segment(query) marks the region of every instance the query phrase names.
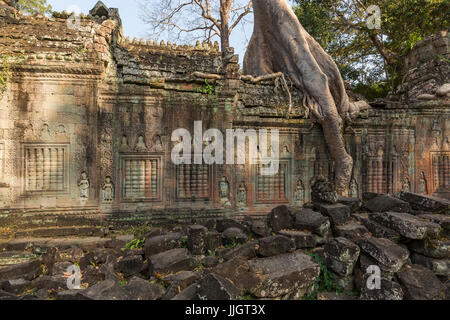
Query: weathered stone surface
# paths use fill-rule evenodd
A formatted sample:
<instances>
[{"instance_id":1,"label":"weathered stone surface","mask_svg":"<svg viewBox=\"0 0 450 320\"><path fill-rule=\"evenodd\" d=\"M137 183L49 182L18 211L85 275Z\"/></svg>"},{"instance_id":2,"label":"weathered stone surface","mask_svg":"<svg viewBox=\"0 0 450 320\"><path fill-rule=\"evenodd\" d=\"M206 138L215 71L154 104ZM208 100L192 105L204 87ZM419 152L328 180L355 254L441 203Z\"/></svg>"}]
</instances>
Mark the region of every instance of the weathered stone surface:
<instances>
[{"instance_id":1,"label":"weathered stone surface","mask_svg":"<svg viewBox=\"0 0 450 320\"><path fill-rule=\"evenodd\" d=\"M259 283L251 289L251 293L260 298L274 298L297 292L300 289L308 288L313 285L320 272L320 268L318 264L313 261L311 257L299 252L295 252L267 258L251 260L249 263L250 271L256 275L259 279Z\"/></svg>"},{"instance_id":2,"label":"weathered stone surface","mask_svg":"<svg viewBox=\"0 0 450 320\"><path fill-rule=\"evenodd\" d=\"M242 230L238 228L233 227L225 230L222 234L222 241L224 245L232 245L241 244L247 242L248 238L248 237Z\"/></svg>"},{"instance_id":3,"label":"weathered stone surface","mask_svg":"<svg viewBox=\"0 0 450 320\"><path fill-rule=\"evenodd\" d=\"M184 301L191 300L199 300L198 295L198 288L197 284L193 284L191 285L172 298L171 300L180 300Z\"/></svg>"},{"instance_id":4,"label":"weathered stone surface","mask_svg":"<svg viewBox=\"0 0 450 320\"><path fill-rule=\"evenodd\" d=\"M144 248L145 252L145 257L147 258L153 255L166 251L176 248L181 246L181 233L169 233L171 234L162 235L146 239Z\"/></svg>"},{"instance_id":5,"label":"weathered stone surface","mask_svg":"<svg viewBox=\"0 0 450 320\"><path fill-rule=\"evenodd\" d=\"M160 285L154 284L138 277L133 277L123 288L128 294L132 300L157 300L161 298L165 292L165 288Z\"/></svg>"},{"instance_id":6,"label":"weathered stone surface","mask_svg":"<svg viewBox=\"0 0 450 320\"><path fill-rule=\"evenodd\" d=\"M18 297L11 293L6 292L2 290L0 290L0 301L7 301L18 300Z\"/></svg>"},{"instance_id":7,"label":"weathered stone surface","mask_svg":"<svg viewBox=\"0 0 450 320\"><path fill-rule=\"evenodd\" d=\"M440 240L436 239L427 239L425 240L413 241L409 246L410 250L429 257L437 259L441 259L450 258L450 239L444 239Z\"/></svg>"},{"instance_id":8,"label":"weathered stone surface","mask_svg":"<svg viewBox=\"0 0 450 320\"><path fill-rule=\"evenodd\" d=\"M341 301L356 300L356 297L344 294L338 294L334 292L321 292L323 293L319 293L317 299L321 301Z\"/></svg>"},{"instance_id":9,"label":"weathered stone surface","mask_svg":"<svg viewBox=\"0 0 450 320\"><path fill-rule=\"evenodd\" d=\"M412 300L444 300L446 288L432 272L423 266L417 265L411 265L413 266L406 265L397 275L400 283L404 289L405 295L405 299Z\"/></svg>"},{"instance_id":10,"label":"weathered stone surface","mask_svg":"<svg viewBox=\"0 0 450 320\"><path fill-rule=\"evenodd\" d=\"M432 258L413 252L411 255L411 261L415 264L423 266L427 268L432 271L435 275L449 277L450 275L450 259L436 259Z\"/></svg>"},{"instance_id":11,"label":"weathered stone surface","mask_svg":"<svg viewBox=\"0 0 450 320\"><path fill-rule=\"evenodd\" d=\"M333 271L343 276L347 276L352 274L355 265L358 259L360 253L360 249L355 243L345 238L341 237L328 240L325 245L325 254L327 266Z\"/></svg>"},{"instance_id":12,"label":"weathered stone surface","mask_svg":"<svg viewBox=\"0 0 450 320\"><path fill-rule=\"evenodd\" d=\"M368 279L368 274L364 278L364 282L361 291L360 300L404 300L404 293L402 287L396 282L385 278L381 278L381 282L380 289L376 289L371 290L367 287L366 283Z\"/></svg>"},{"instance_id":13,"label":"weathered stone surface","mask_svg":"<svg viewBox=\"0 0 450 320\"><path fill-rule=\"evenodd\" d=\"M125 257L118 262L118 267L120 272L126 277L127 277L138 274L139 273L144 270L144 261L141 255L135 255L133 256Z\"/></svg>"},{"instance_id":14,"label":"weathered stone surface","mask_svg":"<svg viewBox=\"0 0 450 320\"><path fill-rule=\"evenodd\" d=\"M270 231L267 222L264 220L253 220L251 224L251 230L255 235L263 237L266 237L270 235Z\"/></svg>"},{"instance_id":15,"label":"weathered stone surface","mask_svg":"<svg viewBox=\"0 0 450 320\"><path fill-rule=\"evenodd\" d=\"M206 251L206 241L207 228L201 225L193 225L188 227L187 232L188 237L187 240L187 247L191 254L198 255L204 254Z\"/></svg>"},{"instance_id":16,"label":"weathered stone surface","mask_svg":"<svg viewBox=\"0 0 450 320\"><path fill-rule=\"evenodd\" d=\"M130 295L122 288L119 285L116 281L110 280L106 280L101 282L94 286L84 290L83 295L93 300L130 300Z\"/></svg>"},{"instance_id":17,"label":"weathered stone surface","mask_svg":"<svg viewBox=\"0 0 450 320\"><path fill-rule=\"evenodd\" d=\"M349 222L350 221L350 217L351 211L349 207L345 205L339 203L330 205L331 204L327 204L315 203L314 205L316 209L317 210L318 210L324 215L330 218L331 224L335 226L339 225L343 225Z\"/></svg>"},{"instance_id":18,"label":"weathered stone surface","mask_svg":"<svg viewBox=\"0 0 450 320\"><path fill-rule=\"evenodd\" d=\"M254 240L232 249L225 254L223 255L224 260L229 260L238 257L243 257L247 259L251 259L256 257L257 256L257 252L259 248L259 241L255 240Z\"/></svg>"},{"instance_id":19,"label":"weathered stone surface","mask_svg":"<svg viewBox=\"0 0 450 320\"><path fill-rule=\"evenodd\" d=\"M427 211L437 213L443 213L450 214L450 201L444 199L422 195L406 192L401 192L396 196L400 199L409 203L413 209Z\"/></svg>"},{"instance_id":20,"label":"weathered stone surface","mask_svg":"<svg viewBox=\"0 0 450 320\"><path fill-rule=\"evenodd\" d=\"M57 276L50 276L44 275L42 276L37 278L32 281L31 286L34 288L50 290L66 289L67 287L67 279L66 277L61 275Z\"/></svg>"},{"instance_id":21,"label":"weathered stone surface","mask_svg":"<svg viewBox=\"0 0 450 320\"><path fill-rule=\"evenodd\" d=\"M222 245L222 241L221 234L218 232L214 230L212 231L208 231L205 237L205 242L206 250L209 251L214 251L219 247Z\"/></svg>"},{"instance_id":22,"label":"weathered stone surface","mask_svg":"<svg viewBox=\"0 0 450 320\"><path fill-rule=\"evenodd\" d=\"M410 239L422 239L426 237L434 237L438 236L441 230L439 225L416 217L412 215L406 213L392 212L386 212L382 213L373 213L369 214L369 218L374 221L384 226L392 229L396 231L403 236Z\"/></svg>"},{"instance_id":23,"label":"weathered stone surface","mask_svg":"<svg viewBox=\"0 0 450 320\"><path fill-rule=\"evenodd\" d=\"M162 274L175 273L181 271L188 270L192 269L190 265L191 260L188 254L188 250L184 248L174 249L154 255L149 257L149 268L151 275L155 272Z\"/></svg>"},{"instance_id":24,"label":"weathered stone surface","mask_svg":"<svg viewBox=\"0 0 450 320\"><path fill-rule=\"evenodd\" d=\"M216 221L216 230L221 233L230 228L237 228L245 232L246 228L244 225L237 221L232 219L221 219Z\"/></svg>"},{"instance_id":25,"label":"weathered stone surface","mask_svg":"<svg viewBox=\"0 0 450 320\"><path fill-rule=\"evenodd\" d=\"M207 268L211 268L216 266L219 262L219 261L216 257L210 256L208 256L203 259L203 266Z\"/></svg>"},{"instance_id":26,"label":"weathered stone surface","mask_svg":"<svg viewBox=\"0 0 450 320\"><path fill-rule=\"evenodd\" d=\"M408 213L411 209L410 205L406 202L394 197L387 195L379 195L364 204L364 208L372 212L388 212L386 211L403 212Z\"/></svg>"},{"instance_id":27,"label":"weathered stone surface","mask_svg":"<svg viewBox=\"0 0 450 320\"><path fill-rule=\"evenodd\" d=\"M240 291L235 287L231 281L217 274L212 273L207 275L201 279L197 283L198 288L197 291L198 297L202 300L236 300L240 295Z\"/></svg>"},{"instance_id":28,"label":"weathered stone surface","mask_svg":"<svg viewBox=\"0 0 450 320\"><path fill-rule=\"evenodd\" d=\"M336 226L335 230L337 235L337 236L346 238L352 241L355 241L360 238L368 235L369 233L368 229L365 226L355 222L351 222L341 226Z\"/></svg>"},{"instance_id":29,"label":"weathered stone surface","mask_svg":"<svg viewBox=\"0 0 450 320\"><path fill-rule=\"evenodd\" d=\"M357 214L359 215L354 215L357 219L359 221L376 237L379 238L385 238L390 240L394 242L399 242L402 238L402 236L397 232L380 224L370 220L368 214Z\"/></svg>"},{"instance_id":30,"label":"weathered stone surface","mask_svg":"<svg viewBox=\"0 0 450 320\"><path fill-rule=\"evenodd\" d=\"M377 263L382 265L389 270L396 272L400 270L406 262L409 257L409 251L402 247L387 239L369 238L360 238L357 242L362 252L366 253L368 255L374 259Z\"/></svg>"},{"instance_id":31,"label":"weathered stone surface","mask_svg":"<svg viewBox=\"0 0 450 320\"><path fill-rule=\"evenodd\" d=\"M214 268L213 272L221 276L230 280L241 292L241 293L248 292L258 284L259 278L255 274L251 272L248 261L243 257L237 257L218 265Z\"/></svg>"},{"instance_id":32,"label":"weathered stone surface","mask_svg":"<svg viewBox=\"0 0 450 320\"><path fill-rule=\"evenodd\" d=\"M56 300L67 301L76 301L81 300L79 301L90 300L94 300L94 299L85 295L85 290L64 290L66 291L62 291L58 292L56 296Z\"/></svg>"},{"instance_id":33,"label":"weathered stone surface","mask_svg":"<svg viewBox=\"0 0 450 320\"><path fill-rule=\"evenodd\" d=\"M325 217L320 213L314 211L310 209L301 209L303 210L296 211L295 214L294 228L300 230L305 230L310 231L322 236L327 236L331 233L330 228L330 223L329 218Z\"/></svg>"},{"instance_id":34,"label":"weathered stone surface","mask_svg":"<svg viewBox=\"0 0 450 320\"><path fill-rule=\"evenodd\" d=\"M257 252L260 256L267 257L278 255L283 253L292 252L295 250L295 243L292 238L281 235L274 236L263 238L259 240L259 248Z\"/></svg>"},{"instance_id":35,"label":"weathered stone surface","mask_svg":"<svg viewBox=\"0 0 450 320\"><path fill-rule=\"evenodd\" d=\"M298 249L308 248L312 248L316 247L317 243L317 237L310 232L306 231L290 230L283 230L278 233L283 236L288 237L294 240L295 246Z\"/></svg>"},{"instance_id":36,"label":"weathered stone surface","mask_svg":"<svg viewBox=\"0 0 450 320\"><path fill-rule=\"evenodd\" d=\"M0 285L0 289L10 293L17 294L24 292L26 289L30 287L31 283L30 281L23 279L12 279L14 280L9 280L1 282Z\"/></svg>"},{"instance_id":37,"label":"weathered stone surface","mask_svg":"<svg viewBox=\"0 0 450 320\"><path fill-rule=\"evenodd\" d=\"M361 206L361 200L358 198L351 198L340 196L338 198L338 202L343 204L349 207L350 208L352 213L354 213L360 210Z\"/></svg>"},{"instance_id":38,"label":"weathered stone surface","mask_svg":"<svg viewBox=\"0 0 450 320\"><path fill-rule=\"evenodd\" d=\"M26 280L31 280L37 277L41 272L41 260L35 260L33 261L27 262L20 264L8 266L0 269L0 281L4 280L17 279L22 278Z\"/></svg>"},{"instance_id":39,"label":"weathered stone surface","mask_svg":"<svg viewBox=\"0 0 450 320\"><path fill-rule=\"evenodd\" d=\"M177 274L169 275L163 278L162 281L167 285L174 282L175 282L183 287L181 288L186 288L196 281L201 278L197 272L189 271L182 271L178 273Z\"/></svg>"},{"instance_id":40,"label":"weathered stone surface","mask_svg":"<svg viewBox=\"0 0 450 320\"><path fill-rule=\"evenodd\" d=\"M107 259L106 257L106 262L101 266L99 270L99 274L101 274L104 280L120 281L119 280L119 278L116 272L118 270L118 266L116 258L112 255L108 255Z\"/></svg>"},{"instance_id":41,"label":"weathered stone surface","mask_svg":"<svg viewBox=\"0 0 450 320\"><path fill-rule=\"evenodd\" d=\"M447 230L445 231L450 231L450 215L436 214L428 213L430 214L419 214L418 217L424 219L425 219L434 223L436 223L440 225L442 229Z\"/></svg>"},{"instance_id":42,"label":"weathered stone surface","mask_svg":"<svg viewBox=\"0 0 450 320\"><path fill-rule=\"evenodd\" d=\"M291 214L291 211L287 206L283 205L275 208L274 208L268 216L268 223L274 232L278 232L284 229L291 229L293 225L293 218Z\"/></svg>"}]
</instances>

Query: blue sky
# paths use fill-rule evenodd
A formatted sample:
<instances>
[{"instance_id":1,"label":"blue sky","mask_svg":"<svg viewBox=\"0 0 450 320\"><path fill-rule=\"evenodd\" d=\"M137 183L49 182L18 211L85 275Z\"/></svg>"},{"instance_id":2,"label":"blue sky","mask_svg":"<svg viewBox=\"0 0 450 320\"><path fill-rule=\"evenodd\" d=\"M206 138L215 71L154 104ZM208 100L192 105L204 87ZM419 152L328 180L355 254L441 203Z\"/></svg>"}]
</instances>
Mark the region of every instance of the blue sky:
<instances>
[{"instance_id":1,"label":"blue sky","mask_svg":"<svg viewBox=\"0 0 450 320\"><path fill-rule=\"evenodd\" d=\"M137 0L102 0L106 6L111 7L118 8L123 24L123 29L125 36L141 38L147 38L148 25L143 24L139 17L140 12ZM97 2L97 0L48 0L47 2L52 5L54 11L62 11L66 10L70 12L77 10L73 8L79 7L83 13L87 14L94 6ZM230 40L232 45L235 49L235 53L239 54L241 63L245 52L248 40L251 36L253 26L249 25L244 30L241 28L235 30ZM158 39L162 41L167 39Z\"/></svg>"}]
</instances>

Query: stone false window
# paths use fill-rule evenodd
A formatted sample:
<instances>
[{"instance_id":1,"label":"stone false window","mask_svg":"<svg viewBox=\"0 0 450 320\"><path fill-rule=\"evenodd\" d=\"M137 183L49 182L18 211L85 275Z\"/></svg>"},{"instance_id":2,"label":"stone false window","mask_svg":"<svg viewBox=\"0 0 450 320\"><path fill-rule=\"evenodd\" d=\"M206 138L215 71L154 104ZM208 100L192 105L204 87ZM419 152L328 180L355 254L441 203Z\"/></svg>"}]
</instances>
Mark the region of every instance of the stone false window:
<instances>
[{"instance_id":1,"label":"stone false window","mask_svg":"<svg viewBox=\"0 0 450 320\"><path fill-rule=\"evenodd\" d=\"M129 200L162 201L162 169L161 158L156 156L124 156L122 159L122 188L123 198L125 201Z\"/></svg>"},{"instance_id":2,"label":"stone false window","mask_svg":"<svg viewBox=\"0 0 450 320\"><path fill-rule=\"evenodd\" d=\"M432 164L433 182L433 186L434 192L438 193L445 192L449 192L450 186L450 153L446 152L437 152L432 154Z\"/></svg>"},{"instance_id":3,"label":"stone false window","mask_svg":"<svg viewBox=\"0 0 450 320\"><path fill-rule=\"evenodd\" d=\"M176 166L177 192L177 198L183 200L196 200L209 199L211 187L210 186L210 166L205 164L199 165L193 165L184 164Z\"/></svg>"},{"instance_id":4,"label":"stone false window","mask_svg":"<svg viewBox=\"0 0 450 320\"><path fill-rule=\"evenodd\" d=\"M288 189L289 181L289 161L280 161L279 166L279 170L277 174L273 175L266 176L261 174L262 164L256 165L256 201L259 203L282 203L289 202L289 193Z\"/></svg>"},{"instance_id":5,"label":"stone false window","mask_svg":"<svg viewBox=\"0 0 450 320\"><path fill-rule=\"evenodd\" d=\"M44 144L40 145L24 145L24 158L25 162L24 171L24 175L25 179L24 184L26 192L43 192L48 193L57 192L63 192L67 191L68 185L68 145L51 145Z\"/></svg>"}]
</instances>

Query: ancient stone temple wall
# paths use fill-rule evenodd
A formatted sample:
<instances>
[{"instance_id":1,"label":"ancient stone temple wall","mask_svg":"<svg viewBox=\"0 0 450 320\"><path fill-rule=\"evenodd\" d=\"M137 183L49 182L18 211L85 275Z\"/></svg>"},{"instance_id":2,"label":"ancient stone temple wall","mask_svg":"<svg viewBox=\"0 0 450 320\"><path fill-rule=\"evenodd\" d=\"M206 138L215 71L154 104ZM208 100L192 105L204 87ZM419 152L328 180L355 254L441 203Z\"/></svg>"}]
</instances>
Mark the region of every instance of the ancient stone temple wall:
<instances>
[{"instance_id":1,"label":"ancient stone temple wall","mask_svg":"<svg viewBox=\"0 0 450 320\"><path fill-rule=\"evenodd\" d=\"M302 205L310 200L311 179L319 174L333 179L333 167L320 127L312 125L302 104L302 93L293 94L294 114L287 118L288 94L278 81L270 80L254 83L240 79L238 60L231 52L224 62L217 45L198 43L194 46L179 46L167 43L122 38L120 18L92 15L82 18L78 29L72 29L64 15L54 18L14 16L7 6L0 9L0 51L8 71L8 84L1 93L0 114L0 215L3 225L21 229L24 215L46 217L35 226L27 220L30 228L50 223L57 224L66 216L104 221L188 219L238 213L266 214L275 204ZM394 193L407 188L411 191L448 197L449 179L449 145L450 113L448 97L437 97L431 100L410 102L406 105L397 101L374 105L346 131L347 148L355 160L351 196L362 196L363 192ZM176 166L171 160L171 151L177 143L170 140L173 130L183 128L194 134L194 121L202 120L203 132L214 127L225 133L225 129L277 129L280 133L280 169L277 175L269 177L260 175L261 167L255 164L227 165L188 164ZM448 83L448 74L438 79Z\"/></svg>"}]
</instances>

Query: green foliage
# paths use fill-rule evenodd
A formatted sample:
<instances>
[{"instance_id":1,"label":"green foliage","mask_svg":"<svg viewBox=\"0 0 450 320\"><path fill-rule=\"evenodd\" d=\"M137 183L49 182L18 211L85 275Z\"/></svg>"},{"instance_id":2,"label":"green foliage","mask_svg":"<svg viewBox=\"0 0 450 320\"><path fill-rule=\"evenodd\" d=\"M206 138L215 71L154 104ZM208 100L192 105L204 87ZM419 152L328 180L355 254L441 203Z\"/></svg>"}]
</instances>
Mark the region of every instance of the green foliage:
<instances>
[{"instance_id":1,"label":"green foliage","mask_svg":"<svg viewBox=\"0 0 450 320\"><path fill-rule=\"evenodd\" d=\"M10 66L8 61L8 57L4 55L0 55L0 95L4 93L7 87L7 83L9 78L11 74Z\"/></svg>"},{"instance_id":2,"label":"green foliage","mask_svg":"<svg viewBox=\"0 0 450 320\"><path fill-rule=\"evenodd\" d=\"M303 26L322 46L334 59L341 71L343 78L355 85L361 84L366 86L358 89L368 94L367 98L384 94L385 83L392 89L398 85L401 78L403 69L402 64L403 58L417 43L425 37L448 28L450 16L450 1L446 0L293 0L294 10ZM381 11L381 30L370 30L367 25L368 15L365 10L371 5L377 5Z\"/></svg>"},{"instance_id":3,"label":"green foliage","mask_svg":"<svg viewBox=\"0 0 450 320\"><path fill-rule=\"evenodd\" d=\"M378 98L382 98L386 97L391 89L389 83L383 82L377 82L373 83L367 84L360 83L356 85L353 89L353 92L358 93L362 95L370 101L371 101Z\"/></svg>"},{"instance_id":4,"label":"green foliage","mask_svg":"<svg viewBox=\"0 0 450 320\"><path fill-rule=\"evenodd\" d=\"M126 250L127 248L133 250L135 249L144 247L145 243L145 238L136 238L134 239L128 243L127 243L125 248L122 248L122 251Z\"/></svg>"},{"instance_id":5,"label":"green foliage","mask_svg":"<svg viewBox=\"0 0 450 320\"><path fill-rule=\"evenodd\" d=\"M33 14L39 13L44 15L47 14L51 13L52 9L51 5L47 4L47 0L19 0L17 3L17 7L19 11L22 11L26 13Z\"/></svg>"},{"instance_id":6,"label":"green foliage","mask_svg":"<svg viewBox=\"0 0 450 320\"><path fill-rule=\"evenodd\" d=\"M202 87L196 87L195 90L196 93L200 93L210 95L214 95L215 93L215 87L214 85L209 83L207 79L206 78Z\"/></svg>"}]
</instances>

